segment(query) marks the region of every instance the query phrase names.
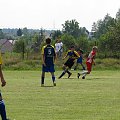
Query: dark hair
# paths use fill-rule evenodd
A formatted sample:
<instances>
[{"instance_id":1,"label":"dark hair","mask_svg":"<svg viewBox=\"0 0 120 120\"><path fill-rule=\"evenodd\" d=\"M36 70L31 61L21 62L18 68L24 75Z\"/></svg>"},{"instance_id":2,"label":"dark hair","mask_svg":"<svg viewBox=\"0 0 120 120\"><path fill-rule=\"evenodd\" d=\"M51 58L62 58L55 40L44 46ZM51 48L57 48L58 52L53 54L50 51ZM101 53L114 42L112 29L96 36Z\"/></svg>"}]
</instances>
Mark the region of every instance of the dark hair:
<instances>
[{"instance_id":1,"label":"dark hair","mask_svg":"<svg viewBox=\"0 0 120 120\"><path fill-rule=\"evenodd\" d=\"M83 54L83 50L81 48L77 48L76 50Z\"/></svg>"},{"instance_id":2,"label":"dark hair","mask_svg":"<svg viewBox=\"0 0 120 120\"><path fill-rule=\"evenodd\" d=\"M83 55L84 51L81 49L80 50L80 51Z\"/></svg>"},{"instance_id":3,"label":"dark hair","mask_svg":"<svg viewBox=\"0 0 120 120\"><path fill-rule=\"evenodd\" d=\"M69 48L75 48L73 45Z\"/></svg>"},{"instance_id":4,"label":"dark hair","mask_svg":"<svg viewBox=\"0 0 120 120\"><path fill-rule=\"evenodd\" d=\"M46 44L50 44L51 43L51 39L49 38L46 39Z\"/></svg>"}]
</instances>

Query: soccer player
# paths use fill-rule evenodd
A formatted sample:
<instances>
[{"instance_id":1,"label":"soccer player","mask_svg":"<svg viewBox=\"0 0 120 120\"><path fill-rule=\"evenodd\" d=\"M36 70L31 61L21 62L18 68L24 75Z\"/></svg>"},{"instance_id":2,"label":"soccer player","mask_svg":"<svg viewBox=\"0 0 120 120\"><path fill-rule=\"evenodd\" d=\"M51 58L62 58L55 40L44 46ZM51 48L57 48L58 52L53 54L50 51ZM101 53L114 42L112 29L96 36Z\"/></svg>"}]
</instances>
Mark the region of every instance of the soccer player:
<instances>
[{"instance_id":1,"label":"soccer player","mask_svg":"<svg viewBox=\"0 0 120 120\"><path fill-rule=\"evenodd\" d=\"M54 48L51 44L51 40L52 39L48 38L46 40L46 44L47 45L43 46L42 51L42 69L41 84L42 88L44 85L45 72L50 72L52 77L53 85L54 86L56 86L55 78L54 71L55 73L54 64L56 57L56 56Z\"/></svg>"},{"instance_id":2,"label":"soccer player","mask_svg":"<svg viewBox=\"0 0 120 120\"><path fill-rule=\"evenodd\" d=\"M68 60L64 63L63 67L63 71L61 75L58 77L59 79L67 73L68 73L68 79L72 74L73 73L69 72L69 68L70 70L73 65L74 65L75 59L79 58L79 55L75 50L74 46L71 46L70 51L69 49L66 55L63 59L66 59L64 58L68 57Z\"/></svg>"},{"instance_id":3,"label":"soccer player","mask_svg":"<svg viewBox=\"0 0 120 120\"><path fill-rule=\"evenodd\" d=\"M74 70L76 70L78 66L79 63L82 67L84 71L85 69L85 68L82 62L83 58L83 50L82 49L78 49L77 52L79 55L80 56L77 60L77 62L74 68Z\"/></svg>"},{"instance_id":4,"label":"soccer player","mask_svg":"<svg viewBox=\"0 0 120 120\"><path fill-rule=\"evenodd\" d=\"M81 72L83 73L78 73L78 77L79 79L80 75L84 75L82 77L82 79L85 79L85 76L88 74L90 74L92 68L92 64L96 65L95 64L95 61L94 61L98 47L97 49L97 46L93 46L92 50L89 54L86 61L87 71Z\"/></svg>"},{"instance_id":5,"label":"soccer player","mask_svg":"<svg viewBox=\"0 0 120 120\"><path fill-rule=\"evenodd\" d=\"M0 94L0 113L2 120L8 120L6 116L6 111L4 102L2 98L1 91ZM4 87L6 84L6 80L5 82L4 77L2 71L1 64L2 66L2 62L1 53L0 56L0 74L1 84L2 82L1 86Z\"/></svg>"}]
</instances>

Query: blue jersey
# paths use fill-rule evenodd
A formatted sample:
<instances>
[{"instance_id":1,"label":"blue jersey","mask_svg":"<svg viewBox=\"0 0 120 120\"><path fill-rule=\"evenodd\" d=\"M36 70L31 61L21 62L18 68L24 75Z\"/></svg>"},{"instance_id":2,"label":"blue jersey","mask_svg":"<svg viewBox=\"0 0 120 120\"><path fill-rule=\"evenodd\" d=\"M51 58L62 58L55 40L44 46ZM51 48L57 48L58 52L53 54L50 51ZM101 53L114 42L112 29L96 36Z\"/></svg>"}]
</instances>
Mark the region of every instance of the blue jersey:
<instances>
[{"instance_id":1,"label":"blue jersey","mask_svg":"<svg viewBox=\"0 0 120 120\"><path fill-rule=\"evenodd\" d=\"M44 55L44 61L47 66L50 66L54 64L54 59L56 55L55 52L54 47L51 45L45 45L44 47L43 45L42 51L42 55Z\"/></svg>"},{"instance_id":2,"label":"blue jersey","mask_svg":"<svg viewBox=\"0 0 120 120\"><path fill-rule=\"evenodd\" d=\"M81 64L83 59L81 55L77 60L78 61L76 62Z\"/></svg>"}]
</instances>

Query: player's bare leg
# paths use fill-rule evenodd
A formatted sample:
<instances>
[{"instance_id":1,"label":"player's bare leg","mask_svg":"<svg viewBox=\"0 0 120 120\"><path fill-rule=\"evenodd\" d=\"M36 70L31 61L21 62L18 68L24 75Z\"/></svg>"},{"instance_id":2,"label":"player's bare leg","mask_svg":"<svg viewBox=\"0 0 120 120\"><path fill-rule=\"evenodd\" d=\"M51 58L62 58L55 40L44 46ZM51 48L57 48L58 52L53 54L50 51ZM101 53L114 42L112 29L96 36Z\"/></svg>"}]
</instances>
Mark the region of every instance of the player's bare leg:
<instances>
[{"instance_id":1,"label":"player's bare leg","mask_svg":"<svg viewBox=\"0 0 120 120\"><path fill-rule=\"evenodd\" d=\"M68 79L72 74L73 73L69 72L69 68L67 66L59 77L59 79L67 73L68 73Z\"/></svg>"},{"instance_id":2,"label":"player's bare leg","mask_svg":"<svg viewBox=\"0 0 120 120\"><path fill-rule=\"evenodd\" d=\"M75 70L76 70L78 66L78 63L77 62L75 66L74 69Z\"/></svg>"},{"instance_id":3,"label":"player's bare leg","mask_svg":"<svg viewBox=\"0 0 120 120\"><path fill-rule=\"evenodd\" d=\"M83 64L81 62L81 65L83 69L84 71L85 69L85 68Z\"/></svg>"},{"instance_id":4,"label":"player's bare leg","mask_svg":"<svg viewBox=\"0 0 120 120\"><path fill-rule=\"evenodd\" d=\"M87 71L84 71L80 73L79 72L77 76L79 79L80 75L84 75L82 77L82 79L85 79L85 76L88 74L90 74L90 72L86 70Z\"/></svg>"}]
</instances>

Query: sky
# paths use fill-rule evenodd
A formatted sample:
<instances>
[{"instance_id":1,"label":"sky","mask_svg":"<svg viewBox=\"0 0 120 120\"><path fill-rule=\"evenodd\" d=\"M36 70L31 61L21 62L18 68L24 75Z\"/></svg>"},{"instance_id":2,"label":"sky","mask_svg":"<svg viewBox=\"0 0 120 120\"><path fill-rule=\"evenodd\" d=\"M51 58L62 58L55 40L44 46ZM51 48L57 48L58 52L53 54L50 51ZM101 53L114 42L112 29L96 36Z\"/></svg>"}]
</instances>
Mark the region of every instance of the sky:
<instances>
[{"instance_id":1,"label":"sky","mask_svg":"<svg viewBox=\"0 0 120 120\"><path fill-rule=\"evenodd\" d=\"M80 27L85 27L90 31L92 27L93 22L97 22L99 20L104 18L107 13L110 14L111 17L115 18L116 14L120 8L120 0L0 0L0 28L22 28L27 27L28 29L32 28L33 29L39 29L41 28L51 30L51 29L60 30L62 29L62 24L66 23L65 22L65 21L74 19L78 22Z\"/></svg>"}]
</instances>

